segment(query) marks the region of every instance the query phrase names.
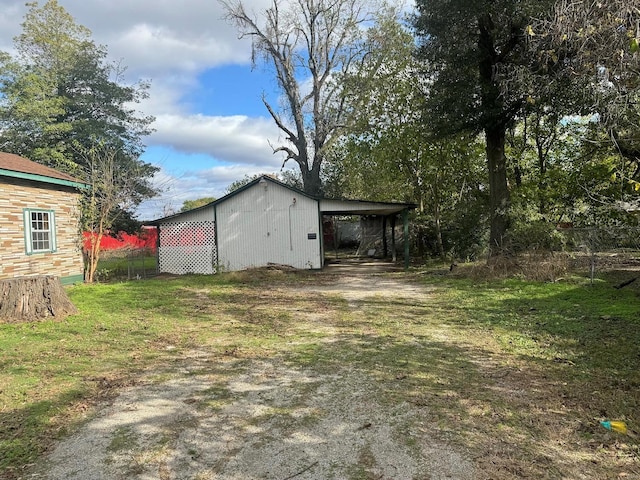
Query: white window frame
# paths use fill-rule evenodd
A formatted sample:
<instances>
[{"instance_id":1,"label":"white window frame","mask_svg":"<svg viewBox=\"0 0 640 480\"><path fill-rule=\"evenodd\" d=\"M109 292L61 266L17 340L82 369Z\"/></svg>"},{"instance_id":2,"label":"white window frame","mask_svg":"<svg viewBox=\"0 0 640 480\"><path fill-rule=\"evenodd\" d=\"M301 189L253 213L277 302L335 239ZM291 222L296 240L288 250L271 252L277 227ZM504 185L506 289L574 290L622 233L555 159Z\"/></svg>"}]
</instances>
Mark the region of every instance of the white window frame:
<instances>
[{"instance_id":1,"label":"white window frame","mask_svg":"<svg viewBox=\"0 0 640 480\"><path fill-rule=\"evenodd\" d=\"M55 252L57 248L56 237L55 218L55 214L53 210L41 209L24 209L25 247L26 253L29 255L33 254ZM39 241L34 239L34 235L39 233L48 233L48 248L34 248L34 243ZM37 225L33 224L42 221L48 228L37 229ZM48 219L34 219L32 215L47 215Z\"/></svg>"}]
</instances>

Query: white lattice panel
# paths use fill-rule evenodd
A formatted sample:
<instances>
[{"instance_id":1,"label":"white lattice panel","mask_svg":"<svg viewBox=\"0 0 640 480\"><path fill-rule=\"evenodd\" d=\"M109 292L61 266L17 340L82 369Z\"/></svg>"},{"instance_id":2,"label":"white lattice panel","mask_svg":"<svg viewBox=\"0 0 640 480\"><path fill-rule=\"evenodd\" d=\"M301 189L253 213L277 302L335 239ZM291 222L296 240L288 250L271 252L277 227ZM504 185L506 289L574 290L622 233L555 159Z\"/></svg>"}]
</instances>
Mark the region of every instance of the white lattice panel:
<instances>
[{"instance_id":1,"label":"white lattice panel","mask_svg":"<svg viewBox=\"0 0 640 480\"><path fill-rule=\"evenodd\" d=\"M201 274L211 274L216 273L217 257L215 242L215 222L209 221L201 221L197 222L185 222L165 223L160 225L160 234L158 255L159 259L159 269L161 273L184 274L192 273Z\"/></svg>"}]
</instances>

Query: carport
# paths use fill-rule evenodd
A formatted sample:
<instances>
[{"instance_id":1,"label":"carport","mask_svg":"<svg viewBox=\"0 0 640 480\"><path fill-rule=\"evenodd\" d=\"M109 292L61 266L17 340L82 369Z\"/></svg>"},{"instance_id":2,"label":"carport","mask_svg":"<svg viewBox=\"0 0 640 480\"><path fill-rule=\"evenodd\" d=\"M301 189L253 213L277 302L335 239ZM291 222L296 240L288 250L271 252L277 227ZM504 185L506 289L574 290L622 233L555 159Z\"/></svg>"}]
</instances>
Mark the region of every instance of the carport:
<instances>
[{"instance_id":1,"label":"carport","mask_svg":"<svg viewBox=\"0 0 640 480\"><path fill-rule=\"evenodd\" d=\"M386 231L389 225L391 229L391 246L392 259L394 263L397 261L397 255L395 229L399 216L403 224L404 267L407 269L409 265L409 210L414 209L418 206L412 203L398 203L376 202L353 200L319 199L319 205L321 216L375 216L382 217L382 225L381 237L383 244L383 249L386 256L388 249Z\"/></svg>"}]
</instances>

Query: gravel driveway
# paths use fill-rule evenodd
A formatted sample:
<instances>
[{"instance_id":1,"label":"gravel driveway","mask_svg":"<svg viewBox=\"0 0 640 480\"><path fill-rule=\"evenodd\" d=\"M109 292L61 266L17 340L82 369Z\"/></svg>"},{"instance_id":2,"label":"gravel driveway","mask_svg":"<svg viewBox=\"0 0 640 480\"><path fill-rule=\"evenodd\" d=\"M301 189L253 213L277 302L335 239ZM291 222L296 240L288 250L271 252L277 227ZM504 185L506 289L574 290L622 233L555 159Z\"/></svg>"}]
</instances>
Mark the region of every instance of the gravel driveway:
<instances>
[{"instance_id":1,"label":"gravel driveway","mask_svg":"<svg viewBox=\"0 0 640 480\"><path fill-rule=\"evenodd\" d=\"M406 403L388 404L381 400L380 387L374 380L346 365L342 370L328 373L292 367L277 359L254 359L214 356L205 350L198 350L182 356L161 372L151 372L134 386L124 389L115 400L101 406L91 420L55 448L30 478L57 480L194 479L249 480L254 479L295 480L314 479L474 479L473 463L468 457L439 440L424 414L425 408ZM429 292L389 277L345 276L329 286L304 288L328 295L342 295L351 309L357 309L359 300L368 296L414 299Z\"/></svg>"}]
</instances>

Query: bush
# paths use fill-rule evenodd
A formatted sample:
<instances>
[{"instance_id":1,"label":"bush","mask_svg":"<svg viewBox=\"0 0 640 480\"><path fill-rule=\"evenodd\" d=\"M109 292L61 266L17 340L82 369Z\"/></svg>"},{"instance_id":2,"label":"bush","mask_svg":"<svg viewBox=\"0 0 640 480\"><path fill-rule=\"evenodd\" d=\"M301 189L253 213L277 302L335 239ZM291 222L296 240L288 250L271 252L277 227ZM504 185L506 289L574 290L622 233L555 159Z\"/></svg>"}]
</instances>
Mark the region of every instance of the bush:
<instances>
[{"instance_id":1,"label":"bush","mask_svg":"<svg viewBox=\"0 0 640 480\"><path fill-rule=\"evenodd\" d=\"M514 253L538 251L562 251L564 246L564 236L556 229L555 225L542 220L527 222L518 222L510 231L510 243Z\"/></svg>"}]
</instances>

